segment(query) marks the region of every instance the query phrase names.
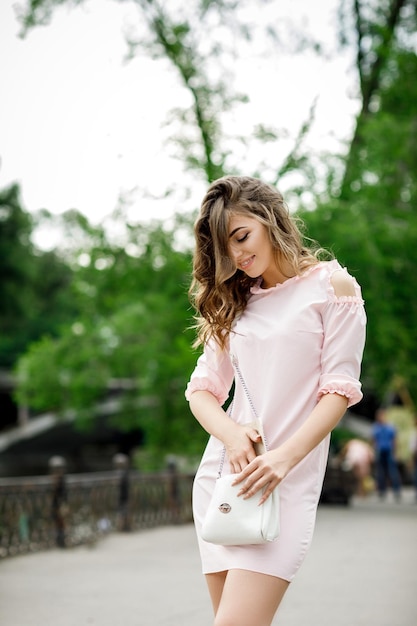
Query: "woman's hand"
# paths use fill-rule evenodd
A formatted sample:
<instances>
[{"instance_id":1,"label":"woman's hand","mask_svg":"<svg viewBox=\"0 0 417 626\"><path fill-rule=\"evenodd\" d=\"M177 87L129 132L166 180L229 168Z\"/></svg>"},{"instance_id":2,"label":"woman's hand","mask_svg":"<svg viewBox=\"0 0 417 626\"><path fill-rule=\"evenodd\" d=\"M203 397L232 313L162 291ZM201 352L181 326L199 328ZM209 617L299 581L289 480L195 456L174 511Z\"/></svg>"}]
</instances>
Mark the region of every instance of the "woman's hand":
<instances>
[{"instance_id":1,"label":"woman's hand","mask_svg":"<svg viewBox=\"0 0 417 626\"><path fill-rule=\"evenodd\" d=\"M261 437L257 430L249 426L236 425L236 427L231 438L225 439L224 443L228 460L229 460L231 472L237 474L243 470L256 458L256 454L254 444L261 441Z\"/></svg>"},{"instance_id":2,"label":"woman's hand","mask_svg":"<svg viewBox=\"0 0 417 626\"><path fill-rule=\"evenodd\" d=\"M254 458L239 474L236 478L233 484L240 484L241 487L238 495L242 495L245 498L249 498L265 488L265 490L260 499L259 504L264 503L274 489L285 477L293 466L293 463L286 459L280 454L279 449L264 453Z\"/></svg>"},{"instance_id":3,"label":"woman's hand","mask_svg":"<svg viewBox=\"0 0 417 626\"><path fill-rule=\"evenodd\" d=\"M240 473L233 484L241 484L240 493L244 498L250 497L265 487L265 491L260 499L260 503L264 502L281 481L286 477L290 470L311 452L332 430L346 411L348 401L346 397L336 393L328 393L323 396L303 424L293 435L277 448L269 451L253 459Z\"/></svg>"}]
</instances>

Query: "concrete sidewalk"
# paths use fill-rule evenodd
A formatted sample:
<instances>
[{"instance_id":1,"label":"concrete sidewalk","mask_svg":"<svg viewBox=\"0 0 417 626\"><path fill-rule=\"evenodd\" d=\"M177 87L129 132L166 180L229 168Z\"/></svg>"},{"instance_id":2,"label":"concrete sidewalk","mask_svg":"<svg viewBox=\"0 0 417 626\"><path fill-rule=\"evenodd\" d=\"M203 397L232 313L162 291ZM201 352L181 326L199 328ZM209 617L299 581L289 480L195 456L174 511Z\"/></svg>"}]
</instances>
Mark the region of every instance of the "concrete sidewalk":
<instances>
[{"instance_id":1,"label":"concrete sidewalk","mask_svg":"<svg viewBox=\"0 0 417 626\"><path fill-rule=\"evenodd\" d=\"M6 626L208 626L212 623L211 608L200 566L193 526L189 525L154 529L130 534L111 534L94 547L52 551L8 559L0 563L0 625ZM283 601L273 625L293 626L415 626L417 622L417 509L412 492L408 490L399 504L388 498L386 502L379 502L374 495L364 501L356 500L350 507L320 506L315 537L309 555Z\"/></svg>"}]
</instances>

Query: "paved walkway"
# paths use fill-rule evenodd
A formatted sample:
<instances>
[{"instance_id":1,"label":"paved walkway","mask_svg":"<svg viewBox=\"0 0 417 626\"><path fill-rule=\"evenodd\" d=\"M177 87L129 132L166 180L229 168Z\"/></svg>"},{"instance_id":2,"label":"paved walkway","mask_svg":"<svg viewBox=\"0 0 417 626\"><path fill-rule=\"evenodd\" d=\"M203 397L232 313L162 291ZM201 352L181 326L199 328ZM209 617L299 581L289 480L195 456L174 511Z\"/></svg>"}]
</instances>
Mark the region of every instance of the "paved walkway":
<instances>
[{"instance_id":1,"label":"paved walkway","mask_svg":"<svg viewBox=\"0 0 417 626\"><path fill-rule=\"evenodd\" d=\"M212 622L210 605L200 567L193 527L188 525L149 530L131 534L112 534L93 547L61 551L57 550L7 559L0 563L0 626L210 626ZM364 501L357 500L349 507L320 505L315 537L309 555L284 599L273 625L295 626L417 626L417 506L410 491L404 494L402 503L395 503L390 497L383 503L373 496Z\"/></svg>"}]
</instances>

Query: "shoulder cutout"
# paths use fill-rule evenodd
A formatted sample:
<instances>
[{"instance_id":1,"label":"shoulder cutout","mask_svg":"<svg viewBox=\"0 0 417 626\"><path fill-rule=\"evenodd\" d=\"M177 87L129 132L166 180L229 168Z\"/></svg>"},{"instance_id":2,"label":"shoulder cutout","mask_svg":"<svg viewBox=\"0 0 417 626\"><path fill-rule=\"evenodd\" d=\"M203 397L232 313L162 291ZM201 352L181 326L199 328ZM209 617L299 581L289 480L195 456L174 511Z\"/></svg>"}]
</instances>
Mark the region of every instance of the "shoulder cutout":
<instances>
[{"instance_id":1,"label":"shoulder cutout","mask_svg":"<svg viewBox=\"0 0 417 626\"><path fill-rule=\"evenodd\" d=\"M330 281L334 290L336 297L351 296L356 296L356 292L354 282L351 276L344 270L340 269L335 271L331 276Z\"/></svg>"}]
</instances>

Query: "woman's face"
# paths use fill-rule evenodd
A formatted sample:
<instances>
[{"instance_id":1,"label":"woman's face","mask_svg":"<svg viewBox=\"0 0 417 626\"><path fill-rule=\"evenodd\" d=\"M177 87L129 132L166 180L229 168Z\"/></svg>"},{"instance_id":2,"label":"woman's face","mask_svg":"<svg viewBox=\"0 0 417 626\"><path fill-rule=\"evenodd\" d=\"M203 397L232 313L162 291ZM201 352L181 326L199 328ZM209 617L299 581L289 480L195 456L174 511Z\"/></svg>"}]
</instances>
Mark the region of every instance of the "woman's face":
<instances>
[{"instance_id":1,"label":"woman's face","mask_svg":"<svg viewBox=\"0 0 417 626\"><path fill-rule=\"evenodd\" d=\"M229 253L238 268L247 274L251 278L263 277L263 286L266 288L274 286L279 282L283 282L284 278L277 265L274 255L272 246L266 228L260 221L245 214L232 214L229 223Z\"/></svg>"}]
</instances>

